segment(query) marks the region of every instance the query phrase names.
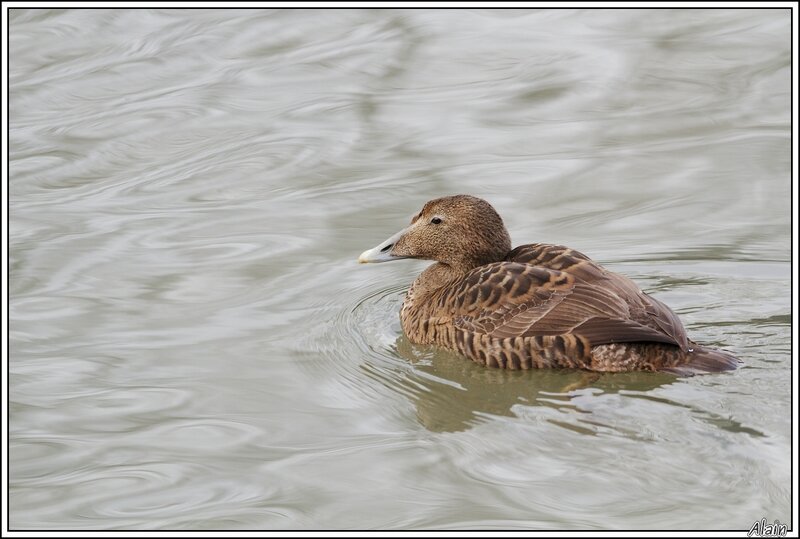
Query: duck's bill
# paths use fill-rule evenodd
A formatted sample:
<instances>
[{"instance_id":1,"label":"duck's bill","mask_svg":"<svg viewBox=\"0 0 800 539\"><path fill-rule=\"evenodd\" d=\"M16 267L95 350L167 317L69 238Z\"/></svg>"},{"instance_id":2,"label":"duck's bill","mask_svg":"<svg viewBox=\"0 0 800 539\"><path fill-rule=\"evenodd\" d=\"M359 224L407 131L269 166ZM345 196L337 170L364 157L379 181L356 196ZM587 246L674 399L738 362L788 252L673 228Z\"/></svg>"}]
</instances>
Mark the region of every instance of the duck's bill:
<instances>
[{"instance_id":1,"label":"duck's bill","mask_svg":"<svg viewBox=\"0 0 800 539\"><path fill-rule=\"evenodd\" d=\"M360 254L358 261L360 263L379 263L403 259L407 257L393 255L392 252L394 246L399 239L405 234L406 230L402 230L402 231L394 235L375 247Z\"/></svg>"}]
</instances>

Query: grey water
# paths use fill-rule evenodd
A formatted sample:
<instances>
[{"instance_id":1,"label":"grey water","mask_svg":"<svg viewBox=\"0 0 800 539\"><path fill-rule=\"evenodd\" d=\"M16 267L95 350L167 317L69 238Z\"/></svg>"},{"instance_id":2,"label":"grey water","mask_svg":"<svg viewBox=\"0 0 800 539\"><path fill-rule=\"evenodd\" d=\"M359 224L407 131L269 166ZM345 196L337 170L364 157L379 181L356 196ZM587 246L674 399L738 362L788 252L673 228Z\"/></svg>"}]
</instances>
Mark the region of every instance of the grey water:
<instances>
[{"instance_id":1,"label":"grey water","mask_svg":"<svg viewBox=\"0 0 800 539\"><path fill-rule=\"evenodd\" d=\"M443 9L110 9L11 10L9 31L9 526L16 530L641 529L748 529L759 519L790 521L791 254L790 13L782 9ZM412 345L403 337L397 317L405 289L427 263L418 260L359 267L357 255L401 229L427 199L460 192L488 199L504 218L515 244L546 242L568 245L632 279L679 314L693 340L730 350L744 360L736 372L686 378L656 373L605 374L596 379L568 370L509 372L484 368L448 352Z\"/></svg>"}]
</instances>

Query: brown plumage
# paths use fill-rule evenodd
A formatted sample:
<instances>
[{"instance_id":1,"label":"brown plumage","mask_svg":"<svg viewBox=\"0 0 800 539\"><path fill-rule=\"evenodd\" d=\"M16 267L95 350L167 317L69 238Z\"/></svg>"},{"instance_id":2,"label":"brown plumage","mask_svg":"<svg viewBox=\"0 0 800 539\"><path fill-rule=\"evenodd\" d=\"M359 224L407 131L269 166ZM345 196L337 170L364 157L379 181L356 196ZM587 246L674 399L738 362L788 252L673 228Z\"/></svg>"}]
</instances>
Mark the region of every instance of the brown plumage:
<instances>
[{"instance_id":1,"label":"brown plumage","mask_svg":"<svg viewBox=\"0 0 800 539\"><path fill-rule=\"evenodd\" d=\"M474 361L493 367L516 369L563 367L603 371L658 370L686 374L734 369L740 361L726 352L705 348L689 340L679 318L664 304L644 293L629 278L606 270L581 253L559 245L539 244L522 245L512 250L509 235L499 215L486 201L465 194L430 200L404 230L360 256L359 262L379 262L408 258L436 260L411 285L400 313L403 330L413 343L435 344L460 353Z\"/></svg>"}]
</instances>

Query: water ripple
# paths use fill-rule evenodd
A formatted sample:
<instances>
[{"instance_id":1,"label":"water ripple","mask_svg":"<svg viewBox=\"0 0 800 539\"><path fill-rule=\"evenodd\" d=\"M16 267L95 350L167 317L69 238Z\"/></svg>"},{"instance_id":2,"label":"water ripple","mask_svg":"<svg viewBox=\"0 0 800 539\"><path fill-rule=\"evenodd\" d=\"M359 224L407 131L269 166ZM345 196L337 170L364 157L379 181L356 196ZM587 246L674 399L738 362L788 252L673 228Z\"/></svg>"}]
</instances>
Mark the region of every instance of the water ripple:
<instances>
[{"instance_id":1,"label":"water ripple","mask_svg":"<svg viewBox=\"0 0 800 539\"><path fill-rule=\"evenodd\" d=\"M9 521L15 529L617 529L749 527L756 518L788 520L791 376L790 227L790 21L778 10L355 10L13 9L9 37ZM737 372L688 380L648 373L591 376L571 371L506 372L482 367L446 351L410 344L397 319L405 290L423 266L411 261L366 267L356 264L357 255L392 233L426 200L456 191L474 193L495 203L517 243L543 241L570 245L630 276L677 310L694 337L737 351L747 363Z\"/></svg>"}]
</instances>

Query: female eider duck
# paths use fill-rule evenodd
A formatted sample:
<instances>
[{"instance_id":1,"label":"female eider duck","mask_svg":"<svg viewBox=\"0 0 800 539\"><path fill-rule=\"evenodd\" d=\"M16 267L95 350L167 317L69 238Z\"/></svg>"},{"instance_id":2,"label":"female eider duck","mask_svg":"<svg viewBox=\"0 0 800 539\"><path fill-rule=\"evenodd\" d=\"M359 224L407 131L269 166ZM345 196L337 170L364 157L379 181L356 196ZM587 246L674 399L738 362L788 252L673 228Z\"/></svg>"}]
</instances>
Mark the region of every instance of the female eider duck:
<instances>
[{"instance_id":1,"label":"female eider duck","mask_svg":"<svg viewBox=\"0 0 800 539\"><path fill-rule=\"evenodd\" d=\"M564 367L610 372L631 371L666 371L682 374L733 370L740 361L728 353L703 347L689 340L677 315L666 305L642 292L629 278L606 270L583 254L563 246L535 243L511 248L510 237L500 217L488 202L472 196L460 195L430 200L413 219L408 227L358 257L362 264L413 258L437 261L421 273L407 292L400 314L402 328L412 343L433 344L452 350L486 366L513 369Z\"/></svg>"}]
</instances>

